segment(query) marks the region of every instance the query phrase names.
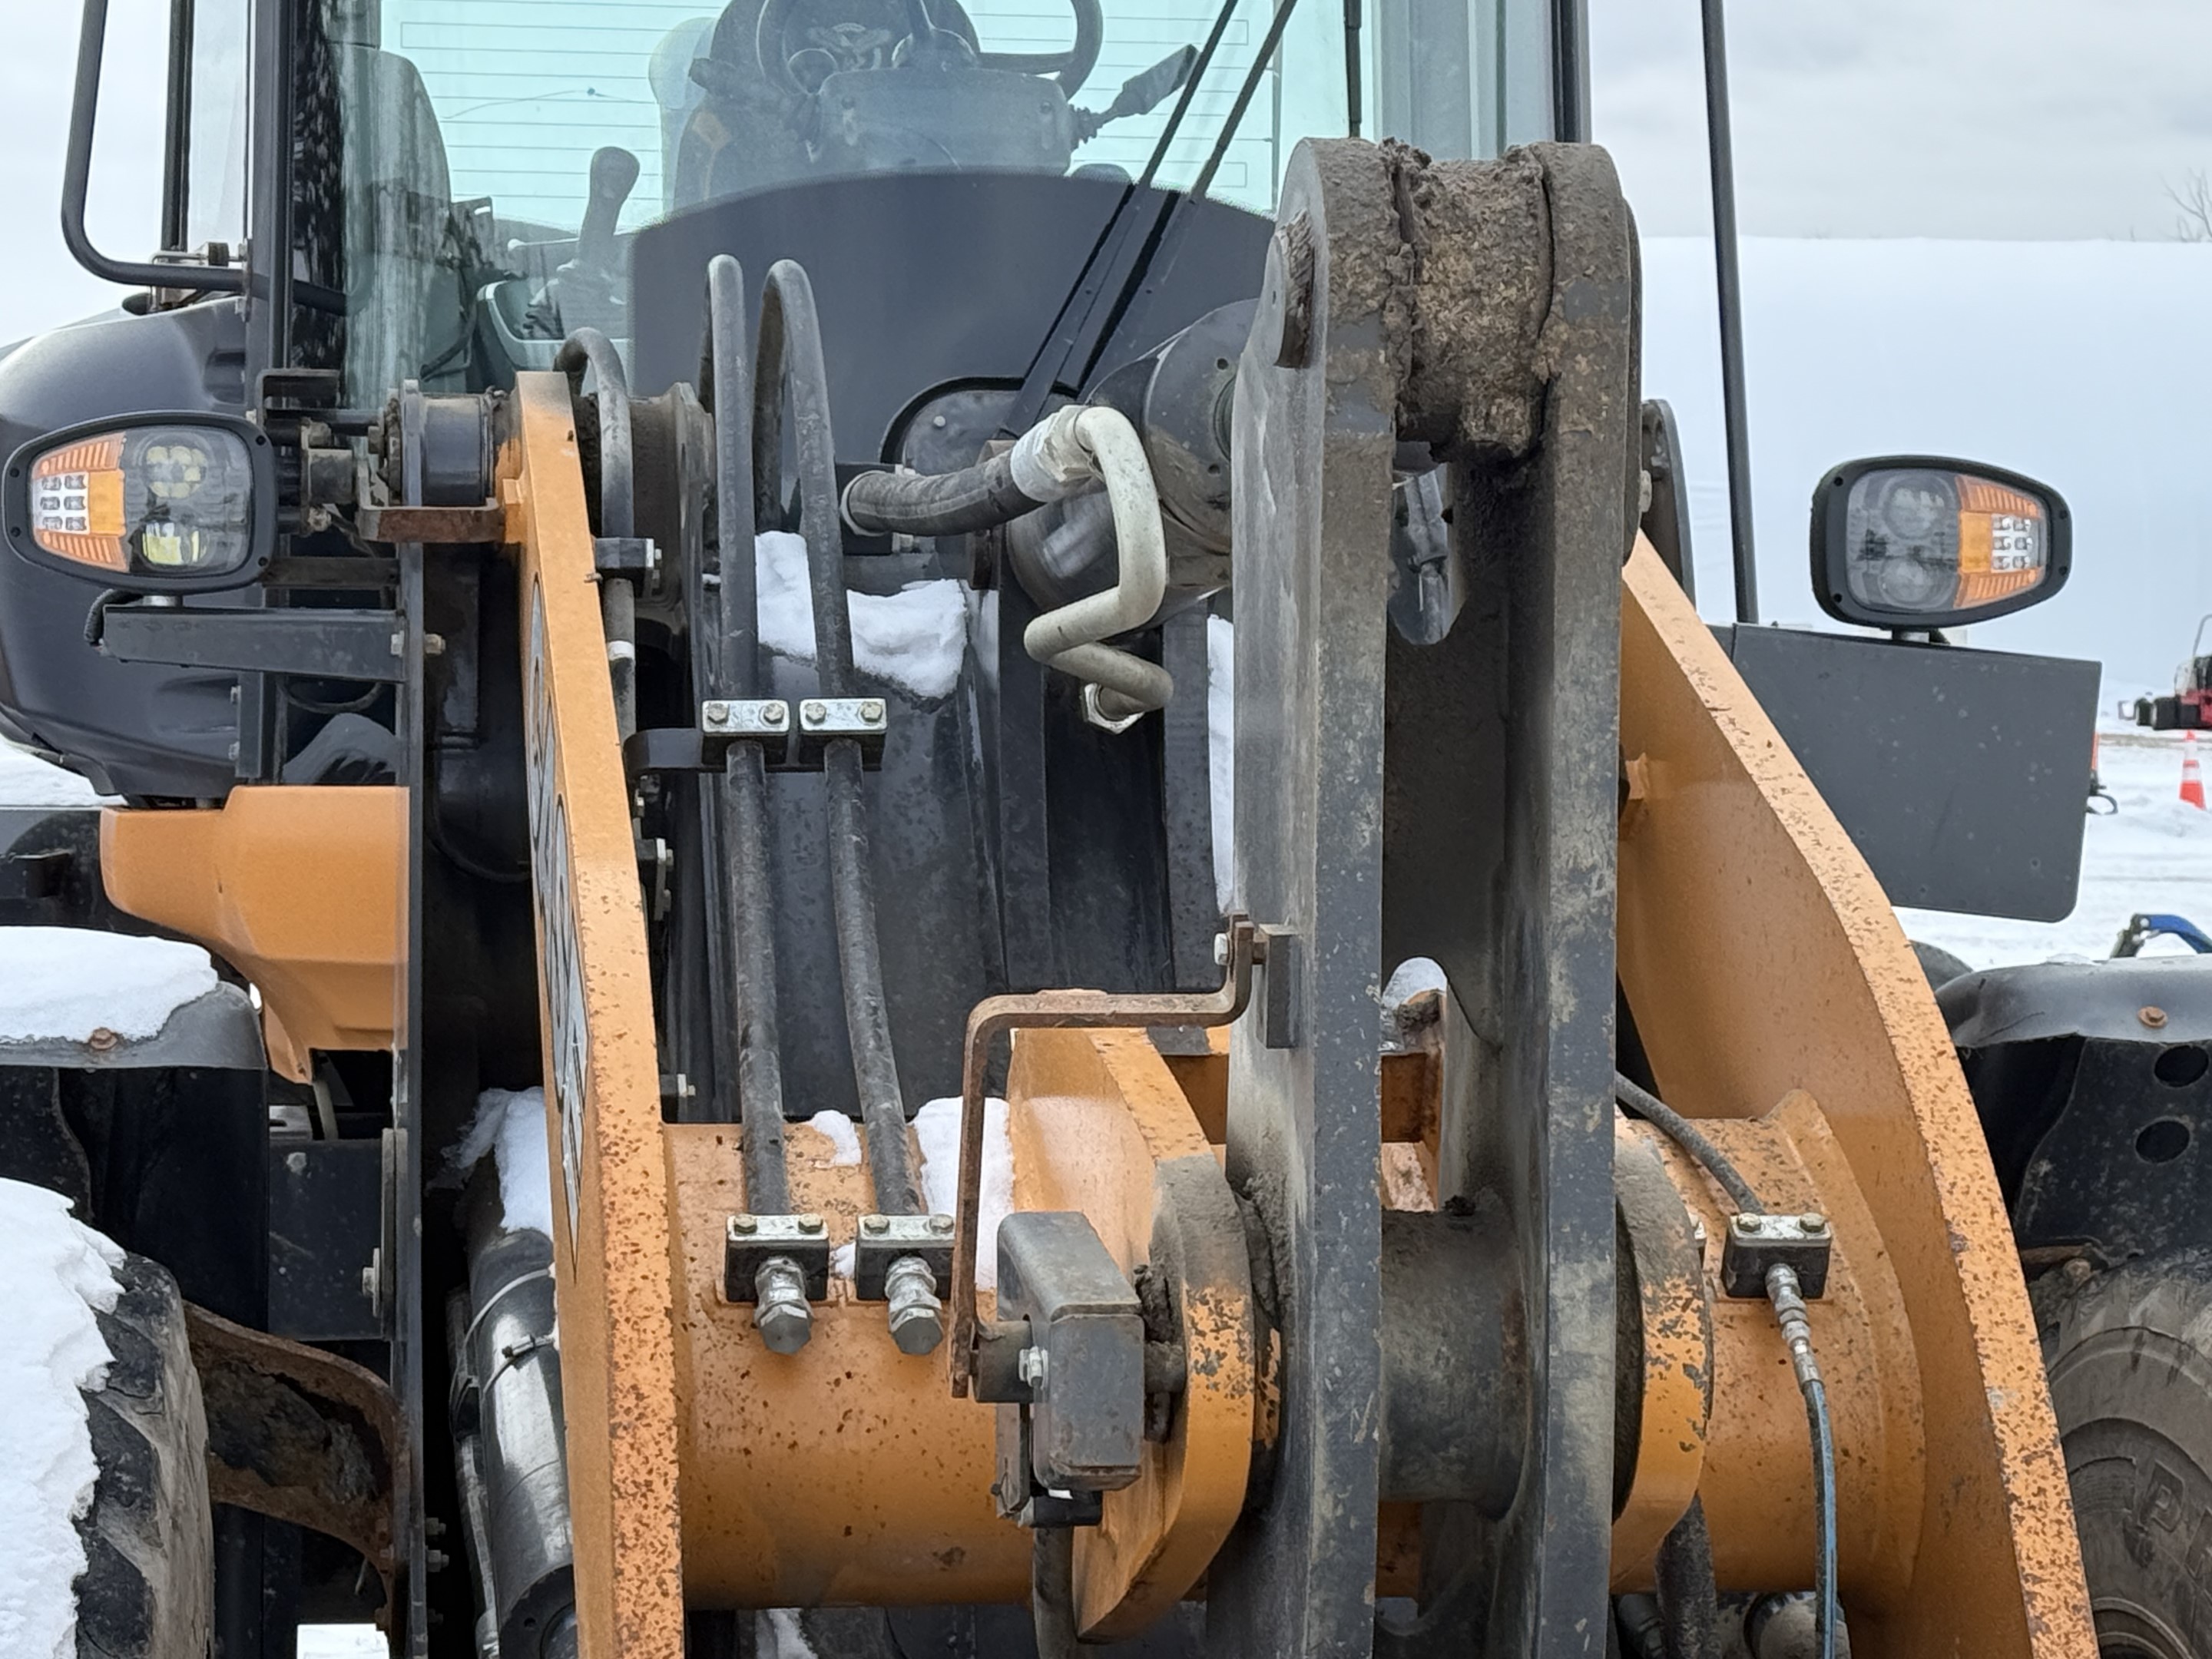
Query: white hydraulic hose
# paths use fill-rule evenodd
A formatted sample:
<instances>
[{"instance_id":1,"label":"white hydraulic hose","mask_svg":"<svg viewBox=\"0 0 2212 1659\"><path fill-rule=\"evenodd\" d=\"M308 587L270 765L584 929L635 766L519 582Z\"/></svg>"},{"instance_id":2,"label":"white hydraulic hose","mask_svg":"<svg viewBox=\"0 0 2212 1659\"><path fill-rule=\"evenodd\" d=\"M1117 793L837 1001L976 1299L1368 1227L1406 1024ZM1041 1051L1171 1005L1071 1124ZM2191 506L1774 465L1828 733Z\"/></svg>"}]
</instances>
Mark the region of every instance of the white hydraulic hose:
<instances>
[{"instance_id":1,"label":"white hydraulic hose","mask_svg":"<svg viewBox=\"0 0 2212 1659\"><path fill-rule=\"evenodd\" d=\"M1010 456L1014 483L1026 494L1042 501L1081 493L1094 480L1103 484L1112 512L1118 563L1115 586L1036 617L1024 630L1024 647L1033 659L1085 683L1098 715L1109 722L1126 721L1164 707L1175 691L1173 679L1164 667L1102 641L1146 625L1158 613L1167 590L1167 558L1159 507L1149 463L1138 433L1124 414L1110 408L1074 404L1057 411L1022 436Z\"/></svg>"}]
</instances>

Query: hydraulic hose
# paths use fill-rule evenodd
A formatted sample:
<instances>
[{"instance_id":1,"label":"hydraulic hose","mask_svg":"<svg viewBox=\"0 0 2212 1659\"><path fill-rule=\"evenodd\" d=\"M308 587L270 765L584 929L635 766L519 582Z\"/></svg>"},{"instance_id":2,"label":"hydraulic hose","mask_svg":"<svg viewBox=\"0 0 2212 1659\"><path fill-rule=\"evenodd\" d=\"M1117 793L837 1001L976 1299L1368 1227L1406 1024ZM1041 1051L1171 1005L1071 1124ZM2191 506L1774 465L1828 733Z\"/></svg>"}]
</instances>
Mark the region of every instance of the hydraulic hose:
<instances>
[{"instance_id":1,"label":"hydraulic hose","mask_svg":"<svg viewBox=\"0 0 2212 1659\"><path fill-rule=\"evenodd\" d=\"M1097 712L1108 720L1123 720L1164 707L1174 693L1173 679L1160 665L1101 641L1147 624L1158 612L1166 592L1167 558L1158 497L1141 440L1126 416L1111 408L1085 405L1064 408L1024 434L1011 453L1015 476L1027 483L1034 478L1065 495L1094 478L1103 483L1113 514L1118 574L1113 586L1039 616L1024 631L1024 647L1032 658L1093 686Z\"/></svg>"},{"instance_id":2,"label":"hydraulic hose","mask_svg":"<svg viewBox=\"0 0 2212 1659\"><path fill-rule=\"evenodd\" d=\"M787 1164L764 757L757 741L733 744L720 784L720 823L727 905L727 945L710 951L710 976L725 975L737 1046L736 1078L746 1202L755 1213L781 1214L791 1209ZM754 489L750 424L754 398L746 356L743 276L737 261L724 254L709 262L707 382L716 420L717 529L720 545L719 632L708 682L713 696L748 699L757 695L757 596L754 552ZM714 958L726 953L718 975ZM702 817L716 804L702 801Z\"/></svg>"},{"instance_id":3,"label":"hydraulic hose","mask_svg":"<svg viewBox=\"0 0 2212 1659\"><path fill-rule=\"evenodd\" d=\"M1813 1346L1808 1314L1796 1272L1778 1263L1769 1269L1764 1285L1787 1346L1806 1409L1811 1444L1816 1517L1814 1573L1815 1650L1819 1659L1835 1659L1840 1618L1836 1587L1838 1519L1833 1430L1822 1377ZM1742 1174L1695 1126L1651 1093L1616 1072L1614 1097L1653 1124L1704 1168L1741 1213L1765 1214L1768 1212Z\"/></svg>"},{"instance_id":4,"label":"hydraulic hose","mask_svg":"<svg viewBox=\"0 0 2212 1659\"><path fill-rule=\"evenodd\" d=\"M975 533L1007 523L1046 504L1024 492L1014 479L1010 450L955 472L939 475L879 471L858 474L847 487L842 506L846 522L859 532L933 537Z\"/></svg>"},{"instance_id":5,"label":"hydraulic hose","mask_svg":"<svg viewBox=\"0 0 2212 1659\"><path fill-rule=\"evenodd\" d=\"M819 322L806 273L793 261L771 267L764 291L756 366L755 467L781 451L780 422L766 411L788 401L797 461L801 526L807 550L820 687L826 698L851 697L857 691L835 475L835 447ZM860 745L848 738L830 742L824 757L833 906L849 1042L877 1204L882 1214L913 1214L921 1207L908 1148L907 1126L885 1002ZM761 434L773 426L780 434L776 451L765 450Z\"/></svg>"},{"instance_id":6,"label":"hydraulic hose","mask_svg":"<svg viewBox=\"0 0 2212 1659\"><path fill-rule=\"evenodd\" d=\"M578 328L562 343L555 364L578 387L587 368L596 383L599 407L599 455L600 530L606 538L626 538L635 536L634 451L630 407L624 368L611 341L597 328ZM627 577L609 575L601 581L601 603L619 736L626 739L636 730L635 639L635 589Z\"/></svg>"}]
</instances>

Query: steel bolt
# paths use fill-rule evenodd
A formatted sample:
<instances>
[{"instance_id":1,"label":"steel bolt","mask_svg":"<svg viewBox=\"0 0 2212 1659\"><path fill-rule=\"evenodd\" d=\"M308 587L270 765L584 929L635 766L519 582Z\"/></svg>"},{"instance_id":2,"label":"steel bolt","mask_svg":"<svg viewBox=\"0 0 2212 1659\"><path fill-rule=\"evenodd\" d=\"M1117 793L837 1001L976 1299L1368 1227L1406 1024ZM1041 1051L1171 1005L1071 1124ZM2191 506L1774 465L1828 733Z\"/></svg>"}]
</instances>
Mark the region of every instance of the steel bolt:
<instances>
[{"instance_id":1,"label":"steel bolt","mask_svg":"<svg viewBox=\"0 0 2212 1659\"><path fill-rule=\"evenodd\" d=\"M928 1230L933 1233L945 1234L953 1231L954 1219L951 1215L933 1212L927 1218Z\"/></svg>"},{"instance_id":2,"label":"steel bolt","mask_svg":"<svg viewBox=\"0 0 2212 1659\"><path fill-rule=\"evenodd\" d=\"M826 710L822 702L809 700L801 704L801 724L810 726L819 726L826 718Z\"/></svg>"},{"instance_id":3,"label":"steel bolt","mask_svg":"<svg viewBox=\"0 0 2212 1659\"><path fill-rule=\"evenodd\" d=\"M884 1235L888 1230L888 1221L884 1217L878 1215L870 1215L860 1218L860 1231L872 1237Z\"/></svg>"},{"instance_id":4,"label":"steel bolt","mask_svg":"<svg viewBox=\"0 0 2212 1659\"><path fill-rule=\"evenodd\" d=\"M884 704L878 700L866 700L860 704L860 713L863 720L872 724L882 721L884 717Z\"/></svg>"},{"instance_id":5,"label":"steel bolt","mask_svg":"<svg viewBox=\"0 0 2212 1659\"><path fill-rule=\"evenodd\" d=\"M105 1053L116 1048L120 1041L118 1035L110 1028L100 1026L94 1028L85 1041L84 1047L96 1053Z\"/></svg>"},{"instance_id":6,"label":"steel bolt","mask_svg":"<svg viewBox=\"0 0 2212 1659\"><path fill-rule=\"evenodd\" d=\"M1819 1212L1808 1212L1800 1217L1798 1224L1802 1231L1809 1235L1817 1235L1827 1228L1827 1217Z\"/></svg>"},{"instance_id":7,"label":"steel bolt","mask_svg":"<svg viewBox=\"0 0 2212 1659\"><path fill-rule=\"evenodd\" d=\"M742 1235L752 1235L757 1231L757 1221L756 1217L748 1213L741 1213L732 1216L729 1225L732 1232Z\"/></svg>"},{"instance_id":8,"label":"steel bolt","mask_svg":"<svg viewBox=\"0 0 2212 1659\"><path fill-rule=\"evenodd\" d=\"M2142 1024L2149 1029L2156 1030L2164 1027L2167 1022L2167 1016L2164 1009L2150 1005L2139 1009L2137 1017Z\"/></svg>"},{"instance_id":9,"label":"steel bolt","mask_svg":"<svg viewBox=\"0 0 2212 1659\"><path fill-rule=\"evenodd\" d=\"M806 1297L804 1273L791 1258L778 1256L763 1262L756 1276L755 1323L769 1351L781 1354L793 1354L804 1347L811 1336L811 1315Z\"/></svg>"},{"instance_id":10,"label":"steel bolt","mask_svg":"<svg viewBox=\"0 0 2212 1659\"><path fill-rule=\"evenodd\" d=\"M434 1573L442 1571L449 1565L449 1559L446 1552L434 1548L426 1550L425 1558L426 1571Z\"/></svg>"},{"instance_id":11,"label":"steel bolt","mask_svg":"<svg viewBox=\"0 0 2212 1659\"><path fill-rule=\"evenodd\" d=\"M926 1262L915 1256L902 1256L892 1263L885 1279L888 1326L896 1345L902 1352L914 1357L931 1353L944 1338L943 1308L935 1292L934 1275Z\"/></svg>"},{"instance_id":12,"label":"steel bolt","mask_svg":"<svg viewBox=\"0 0 2212 1659\"><path fill-rule=\"evenodd\" d=\"M762 715L763 723L771 728L781 727L787 719L786 706L780 702L770 702L763 708Z\"/></svg>"},{"instance_id":13,"label":"steel bolt","mask_svg":"<svg viewBox=\"0 0 2212 1659\"><path fill-rule=\"evenodd\" d=\"M295 1176L305 1174L307 1164L307 1157L303 1152L295 1151L286 1155L285 1164L289 1172Z\"/></svg>"},{"instance_id":14,"label":"steel bolt","mask_svg":"<svg viewBox=\"0 0 2212 1659\"><path fill-rule=\"evenodd\" d=\"M702 718L706 725L712 726L720 726L727 722L730 717L730 707L725 700L709 700L702 704Z\"/></svg>"},{"instance_id":15,"label":"steel bolt","mask_svg":"<svg viewBox=\"0 0 2212 1659\"><path fill-rule=\"evenodd\" d=\"M823 1218L819 1213L808 1212L800 1214L797 1218L797 1224L801 1232L811 1234L823 1232L825 1224Z\"/></svg>"},{"instance_id":16,"label":"steel bolt","mask_svg":"<svg viewBox=\"0 0 2212 1659\"><path fill-rule=\"evenodd\" d=\"M2068 1282L2077 1285L2085 1283L2093 1275L2094 1267L2085 1256L2073 1256L2063 1264L2061 1270L2063 1276Z\"/></svg>"}]
</instances>

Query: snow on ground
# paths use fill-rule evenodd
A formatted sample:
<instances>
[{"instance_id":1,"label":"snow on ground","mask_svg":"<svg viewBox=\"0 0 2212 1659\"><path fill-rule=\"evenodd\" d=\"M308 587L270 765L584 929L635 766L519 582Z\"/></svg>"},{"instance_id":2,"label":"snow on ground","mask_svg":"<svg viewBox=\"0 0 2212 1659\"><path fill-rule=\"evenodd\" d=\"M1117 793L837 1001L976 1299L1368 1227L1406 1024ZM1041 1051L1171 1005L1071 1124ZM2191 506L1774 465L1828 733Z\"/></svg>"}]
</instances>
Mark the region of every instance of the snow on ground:
<instances>
[{"instance_id":1,"label":"snow on ground","mask_svg":"<svg viewBox=\"0 0 2212 1659\"><path fill-rule=\"evenodd\" d=\"M9 1340L0 1346L0 1653L27 1659L76 1659L74 1581L87 1565L75 1521L91 1504L98 1473L82 1389L100 1388L111 1354L97 1327L94 1312L112 1310L119 1294L112 1270L122 1262L122 1250L73 1218L62 1195L16 1182L0 1179L0 1238L6 1241L0 1265Z\"/></svg>"},{"instance_id":2,"label":"snow on ground","mask_svg":"<svg viewBox=\"0 0 2212 1659\"><path fill-rule=\"evenodd\" d=\"M975 1277L978 1290L996 1291L996 1254L990 1242L995 1240L1000 1224L1012 1208L1013 1163L1006 1101L992 1097L986 1102L979 1241ZM955 1214L957 1207L961 1101L956 1097L928 1101L913 1118L915 1137L923 1158L920 1173L924 1204L932 1213Z\"/></svg>"},{"instance_id":3,"label":"snow on ground","mask_svg":"<svg viewBox=\"0 0 2212 1659\"><path fill-rule=\"evenodd\" d=\"M448 1170L454 1179L462 1180L488 1152L496 1159L504 1222L508 1231L535 1230L550 1238L552 1190L543 1089L533 1087L518 1091L489 1089L480 1093L477 1113L460 1144L449 1157Z\"/></svg>"},{"instance_id":4,"label":"snow on ground","mask_svg":"<svg viewBox=\"0 0 2212 1659\"><path fill-rule=\"evenodd\" d=\"M102 1028L121 1039L132 1040L155 1036L179 1006L216 988L218 980L207 951L197 945L75 927L0 927L0 1042L60 1041L84 1043Z\"/></svg>"},{"instance_id":5,"label":"snow on ground","mask_svg":"<svg viewBox=\"0 0 2212 1659\"><path fill-rule=\"evenodd\" d=\"M0 738L0 808L16 806L50 807L89 806L109 803L113 799L99 795L87 781L74 773L52 764L13 743Z\"/></svg>"},{"instance_id":6,"label":"snow on ground","mask_svg":"<svg viewBox=\"0 0 2212 1659\"><path fill-rule=\"evenodd\" d=\"M2117 813L2087 817L2078 902L2065 921L2049 924L1901 908L1899 915L1909 936L1952 951L1975 969L2068 957L2100 958L2108 956L2123 926L2137 912L2172 912L2212 929L2212 814L2182 804L2178 798L2185 747L2183 734L2149 732L2106 718L2100 722L2100 776L2120 807ZM2167 939L2148 947L2146 953L2185 953L2185 946ZM2201 762L2212 766L2212 744L2197 743Z\"/></svg>"},{"instance_id":7,"label":"snow on ground","mask_svg":"<svg viewBox=\"0 0 2212 1659\"><path fill-rule=\"evenodd\" d=\"M931 699L949 695L957 680L966 647L968 615L964 584L946 578L909 583L896 594L848 593L854 664L861 673L898 685L918 697ZM817 642L804 538L787 532L767 532L757 537L759 638L767 649L801 663L813 662Z\"/></svg>"}]
</instances>

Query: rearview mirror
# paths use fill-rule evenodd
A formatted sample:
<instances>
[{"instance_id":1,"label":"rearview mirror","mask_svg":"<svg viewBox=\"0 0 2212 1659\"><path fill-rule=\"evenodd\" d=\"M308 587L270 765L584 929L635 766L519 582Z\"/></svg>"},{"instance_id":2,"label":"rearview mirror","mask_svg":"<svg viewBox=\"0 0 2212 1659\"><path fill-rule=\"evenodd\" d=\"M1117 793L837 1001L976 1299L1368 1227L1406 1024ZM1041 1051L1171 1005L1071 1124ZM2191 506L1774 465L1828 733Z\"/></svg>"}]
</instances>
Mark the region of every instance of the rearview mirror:
<instances>
[{"instance_id":1,"label":"rearview mirror","mask_svg":"<svg viewBox=\"0 0 2212 1659\"><path fill-rule=\"evenodd\" d=\"M2057 490L2023 476L1983 465L1937 457L1899 456L1859 459L1832 469L1817 486L1811 507L1811 574L1816 600L1828 615L1845 623L1895 629L1935 629L1984 620L2041 603L2063 587L2070 568L2070 513Z\"/></svg>"}]
</instances>

